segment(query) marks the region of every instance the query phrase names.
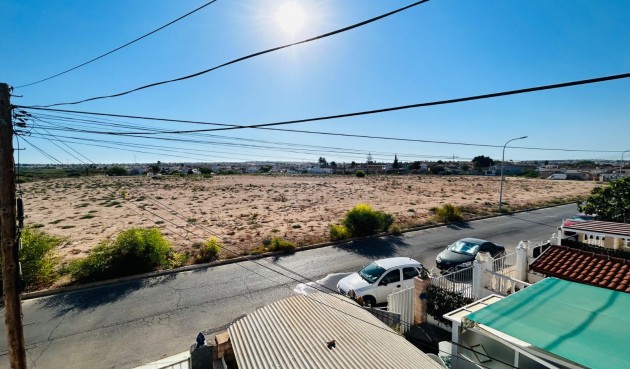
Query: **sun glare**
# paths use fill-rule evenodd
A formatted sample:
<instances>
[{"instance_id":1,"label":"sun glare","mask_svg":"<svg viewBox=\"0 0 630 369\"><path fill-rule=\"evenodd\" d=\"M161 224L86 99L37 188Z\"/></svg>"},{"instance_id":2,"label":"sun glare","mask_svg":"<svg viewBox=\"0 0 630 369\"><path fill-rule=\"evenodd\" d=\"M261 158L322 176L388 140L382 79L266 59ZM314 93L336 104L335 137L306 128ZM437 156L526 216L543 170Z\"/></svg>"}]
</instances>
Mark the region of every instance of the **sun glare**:
<instances>
[{"instance_id":1,"label":"sun glare","mask_svg":"<svg viewBox=\"0 0 630 369\"><path fill-rule=\"evenodd\" d=\"M293 34L299 31L303 26L306 19L306 15L304 11L297 3L293 2L287 2L280 7L276 13L276 20L279 25L285 32Z\"/></svg>"}]
</instances>

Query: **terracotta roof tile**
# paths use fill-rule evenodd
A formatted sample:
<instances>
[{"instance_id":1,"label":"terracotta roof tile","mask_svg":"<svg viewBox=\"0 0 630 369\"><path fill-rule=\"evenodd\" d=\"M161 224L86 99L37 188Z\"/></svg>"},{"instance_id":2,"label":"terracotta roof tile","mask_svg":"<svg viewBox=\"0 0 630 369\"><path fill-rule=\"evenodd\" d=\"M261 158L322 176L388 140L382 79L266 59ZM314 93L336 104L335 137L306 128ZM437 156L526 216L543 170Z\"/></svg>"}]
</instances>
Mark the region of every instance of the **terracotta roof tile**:
<instances>
[{"instance_id":1,"label":"terracotta roof tile","mask_svg":"<svg viewBox=\"0 0 630 369\"><path fill-rule=\"evenodd\" d=\"M542 274L580 283L593 285L609 289L630 293L630 260L596 253L589 251L584 251L564 246L552 246L541 255L538 258L530 267L530 269Z\"/></svg>"}]
</instances>

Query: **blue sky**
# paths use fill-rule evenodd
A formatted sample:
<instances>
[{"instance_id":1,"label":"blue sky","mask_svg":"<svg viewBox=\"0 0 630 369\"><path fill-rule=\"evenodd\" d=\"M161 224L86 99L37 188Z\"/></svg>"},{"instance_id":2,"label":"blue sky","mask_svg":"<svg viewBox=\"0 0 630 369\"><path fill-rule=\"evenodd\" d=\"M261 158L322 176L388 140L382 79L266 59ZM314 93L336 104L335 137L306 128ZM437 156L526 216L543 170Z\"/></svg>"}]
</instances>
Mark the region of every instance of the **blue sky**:
<instances>
[{"instance_id":1,"label":"blue sky","mask_svg":"<svg viewBox=\"0 0 630 369\"><path fill-rule=\"evenodd\" d=\"M529 1L473 1L434 0L422 5L346 33L254 58L190 80L144 90L121 97L60 107L66 109L237 124L252 124L337 114L467 96L630 72L630 1L533 0ZM620 151L615 152L566 152L509 148L506 153L507 160L580 159L619 159L622 151L630 148L629 119L630 79L550 91L358 117L285 126L292 129L500 145L511 138L527 135L517 146ZM275 13L286 1L220 0L189 17L133 45L78 70L34 86L16 89L13 104L34 105L71 101L119 92L150 83L190 74L257 51L322 34L409 4L413 1L339 1L295 0L307 15L302 29L294 34L284 31L275 18ZM336 162L364 161L369 151L376 160L392 161L394 154L405 161L457 156L465 160L481 154L501 159L501 148L478 147L326 136L252 129L218 132L213 137L196 135L160 136L197 142L181 142L55 131L46 122L39 122L28 141L64 164L81 162L48 141L58 138L94 163L275 160L279 161L315 161L321 156ZM4 54L0 61L0 81L16 86L47 77L114 48L200 6L205 1L51 1L41 2L4 0L1 5ZM120 122L168 130L208 128L203 126L116 119ZM52 162L23 141L22 163ZM121 144L152 145L156 147L132 148Z\"/></svg>"}]
</instances>

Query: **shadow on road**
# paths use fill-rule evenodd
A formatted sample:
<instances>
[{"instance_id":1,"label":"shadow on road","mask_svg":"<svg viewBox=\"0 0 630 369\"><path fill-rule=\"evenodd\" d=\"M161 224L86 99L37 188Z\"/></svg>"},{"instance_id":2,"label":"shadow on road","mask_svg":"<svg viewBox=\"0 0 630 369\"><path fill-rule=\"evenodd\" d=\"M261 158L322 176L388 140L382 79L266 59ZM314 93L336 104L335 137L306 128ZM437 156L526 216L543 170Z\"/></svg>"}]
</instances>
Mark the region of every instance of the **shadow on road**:
<instances>
[{"instance_id":1,"label":"shadow on road","mask_svg":"<svg viewBox=\"0 0 630 369\"><path fill-rule=\"evenodd\" d=\"M38 304L44 307L55 310L55 317L60 317L69 312L86 310L117 301L124 298L133 292L168 282L176 278L174 273L169 275L161 276L148 279L140 279L113 285L98 287L91 289L53 295L41 300Z\"/></svg>"},{"instance_id":2,"label":"shadow on road","mask_svg":"<svg viewBox=\"0 0 630 369\"><path fill-rule=\"evenodd\" d=\"M446 225L447 228L455 230L469 229L473 229L472 228L468 222L462 222L460 223L455 223Z\"/></svg>"},{"instance_id":3,"label":"shadow on road","mask_svg":"<svg viewBox=\"0 0 630 369\"><path fill-rule=\"evenodd\" d=\"M348 251L373 259L385 258L394 256L398 254L401 248L411 246L405 242L402 237L390 236L386 237L356 241L335 246L333 247Z\"/></svg>"}]
</instances>

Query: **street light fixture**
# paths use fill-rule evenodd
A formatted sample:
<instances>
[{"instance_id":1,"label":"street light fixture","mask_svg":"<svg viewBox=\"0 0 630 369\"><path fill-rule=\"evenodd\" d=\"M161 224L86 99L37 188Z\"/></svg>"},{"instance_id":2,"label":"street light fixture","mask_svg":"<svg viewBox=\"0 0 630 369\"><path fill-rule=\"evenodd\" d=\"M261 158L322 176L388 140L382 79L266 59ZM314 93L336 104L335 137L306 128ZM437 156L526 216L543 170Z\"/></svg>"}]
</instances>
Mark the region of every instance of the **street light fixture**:
<instances>
[{"instance_id":1,"label":"street light fixture","mask_svg":"<svg viewBox=\"0 0 630 369\"><path fill-rule=\"evenodd\" d=\"M507 141L503 147L503 152L501 164L501 169L500 190L499 209L499 213L503 212L502 211L502 202L503 182L504 165L505 149L507 145L507 144L513 141L527 138L529 136L521 136L523 137L514 138Z\"/></svg>"},{"instance_id":2,"label":"street light fixture","mask_svg":"<svg viewBox=\"0 0 630 369\"><path fill-rule=\"evenodd\" d=\"M620 173L620 176L623 169L624 153L625 155L625 153L630 151L630 149L627 150L623 152L622 153L620 167L619 175Z\"/></svg>"}]
</instances>

